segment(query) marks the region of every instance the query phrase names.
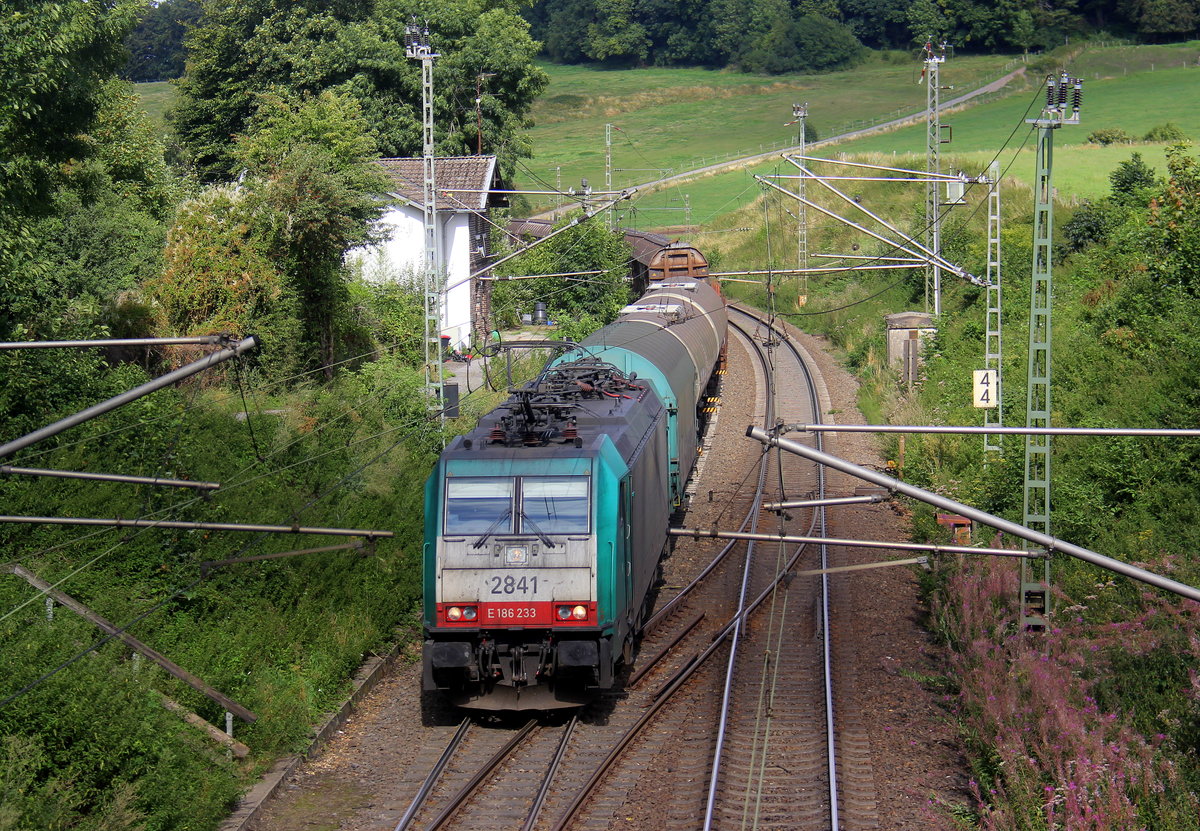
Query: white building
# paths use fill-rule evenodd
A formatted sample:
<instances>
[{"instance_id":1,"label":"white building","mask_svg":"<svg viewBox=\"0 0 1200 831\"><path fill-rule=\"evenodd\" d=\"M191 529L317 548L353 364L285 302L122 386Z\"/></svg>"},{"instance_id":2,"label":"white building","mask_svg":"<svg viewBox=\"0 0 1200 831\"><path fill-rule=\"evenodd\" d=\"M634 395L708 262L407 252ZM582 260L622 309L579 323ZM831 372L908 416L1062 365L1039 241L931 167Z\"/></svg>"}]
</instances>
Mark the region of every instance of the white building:
<instances>
[{"instance_id":1,"label":"white building","mask_svg":"<svg viewBox=\"0 0 1200 831\"><path fill-rule=\"evenodd\" d=\"M489 328L491 284L468 278L485 264L489 237L485 211L496 202L489 194L494 185L496 156L479 156L435 158L434 173L437 215L441 233L441 257L445 272L445 293L441 315L441 335L450 337L450 345L463 350L471 341L473 333L485 341ZM378 282L399 280L418 290L422 289L425 269L424 196L424 167L422 158L394 158L380 160L394 185L388 195L394 201L381 220L386 239L382 244L354 252L366 279Z\"/></svg>"}]
</instances>

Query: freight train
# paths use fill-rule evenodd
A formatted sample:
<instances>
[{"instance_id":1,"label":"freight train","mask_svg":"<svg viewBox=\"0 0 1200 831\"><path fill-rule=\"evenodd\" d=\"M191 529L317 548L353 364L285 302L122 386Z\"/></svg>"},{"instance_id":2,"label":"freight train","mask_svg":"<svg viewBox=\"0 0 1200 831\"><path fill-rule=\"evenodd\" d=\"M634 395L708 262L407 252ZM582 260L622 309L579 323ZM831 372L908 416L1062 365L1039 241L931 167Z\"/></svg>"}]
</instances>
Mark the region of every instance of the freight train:
<instances>
[{"instance_id":1,"label":"freight train","mask_svg":"<svg viewBox=\"0 0 1200 831\"><path fill-rule=\"evenodd\" d=\"M630 661L669 542L669 519L682 505L686 481L697 457L705 404L715 393L724 356L727 315L723 299L698 250L676 251L675 267L651 276L647 292L616 319L553 361L468 434L454 439L441 455L427 483L425 499L423 687L444 692L458 707L493 710L541 710L582 705L613 685L622 664Z\"/></svg>"}]
</instances>

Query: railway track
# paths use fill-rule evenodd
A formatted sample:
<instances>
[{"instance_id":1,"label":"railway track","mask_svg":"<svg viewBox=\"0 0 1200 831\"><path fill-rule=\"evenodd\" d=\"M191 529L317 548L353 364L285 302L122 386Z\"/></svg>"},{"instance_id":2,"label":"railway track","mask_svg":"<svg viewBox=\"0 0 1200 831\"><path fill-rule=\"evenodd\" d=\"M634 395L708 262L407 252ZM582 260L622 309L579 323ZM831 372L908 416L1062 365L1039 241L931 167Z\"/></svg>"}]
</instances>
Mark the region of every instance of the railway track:
<instances>
[{"instance_id":1,"label":"railway track","mask_svg":"<svg viewBox=\"0 0 1200 831\"><path fill-rule=\"evenodd\" d=\"M827 577L783 575L834 566L817 547L780 549L776 543L744 544L683 537L666 563L667 577L633 666L627 669L621 689L581 709L575 718L460 721L441 710L406 738L416 746L395 790L404 796L372 823L342 823L341 828L569 829L654 828L876 828L868 747L858 740L852 711L838 704L840 692L855 682L839 665L838 582L832 581L833 613L827 612L818 592ZM809 509L789 509L786 519L757 510L760 502L822 496L821 474L797 457L766 452L743 437L749 398L741 396L718 417L709 465L684 524L813 535L823 530L822 513ZM737 334L739 373L755 375L755 423L771 426L778 418L813 423L821 410L801 355L781 332L737 310L730 321ZM737 461L718 457L737 447Z\"/></svg>"}]
</instances>

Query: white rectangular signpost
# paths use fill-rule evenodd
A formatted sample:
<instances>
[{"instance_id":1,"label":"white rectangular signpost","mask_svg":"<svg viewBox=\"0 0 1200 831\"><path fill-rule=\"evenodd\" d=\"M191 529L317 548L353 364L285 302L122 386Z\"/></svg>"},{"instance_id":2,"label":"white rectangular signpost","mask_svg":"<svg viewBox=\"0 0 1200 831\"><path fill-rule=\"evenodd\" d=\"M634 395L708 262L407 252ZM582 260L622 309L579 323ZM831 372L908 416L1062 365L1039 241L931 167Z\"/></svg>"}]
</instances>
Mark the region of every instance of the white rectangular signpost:
<instances>
[{"instance_id":1,"label":"white rectangular signpost","mask_svg":"<svg viewBox=\"0 0 1200 831\"><path fill-rule=\"evenodd\" d=\"M997 370L990 369L973 371L973 406L977 408L994 408L998 406L997 395L998 374Z\"/></svg>"}]
</instances>

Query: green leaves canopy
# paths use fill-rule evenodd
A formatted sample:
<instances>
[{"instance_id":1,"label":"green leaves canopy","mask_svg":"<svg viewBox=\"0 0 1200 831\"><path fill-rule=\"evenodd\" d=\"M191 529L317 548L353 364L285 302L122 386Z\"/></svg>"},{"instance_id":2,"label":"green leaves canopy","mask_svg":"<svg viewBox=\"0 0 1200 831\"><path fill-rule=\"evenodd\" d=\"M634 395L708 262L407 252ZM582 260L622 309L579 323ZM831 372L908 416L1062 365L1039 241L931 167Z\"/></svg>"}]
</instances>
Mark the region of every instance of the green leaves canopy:
<instances>
[{"instance_id":1,"label":"green leaves canopy","mask_svg":"<svg viewBox=\"0 0 1200 831\"><path fill-rule=\"evenodd\" d=\"M409 0L342 0L338 2L255 0L235 4L206 0L202 20L188 38L189 70L180 84L181 98L173 119L182 143L204 178L219 179L237 171L230 142L244 132L262 94L273 92L292 95L334 90L358 101L372 137L385 157L419 153L421 146L421 70L418 62L405 57L404 29L414 15L428 23L432 46L441 56L434 65L435 138L439 154L456 155L473 153L482 138L483 150L498 155L503 176L512 175L517 159L530 154L526 138L520 135L533 100L548 82L545 74L531 63L537 49L512 0L455 0L426 6ZM481 84L478 121L476 113L476 83Z\"/></svg>"},{"instance_id":2,"label":"green leaves canopy","mask_svg":"<svg viewBox=\"0 0 1200 831\"><path fill-rule=\"evenodd\" d=\"M499 323L515 323L521 312L532 312L536 302L545 302L550 317L559 323L561 333L573 337L581 337L614 319L619 311L631 298L628 279L632 251L621 234L608 231L600 217L575 225L498 268L497 275L524 276L601 270L602 274L571 277L542 277L534 279L494 283L493 307ZM563 219L557 227L568 225L577 219Z\"/></svg>"}]
</instances>

